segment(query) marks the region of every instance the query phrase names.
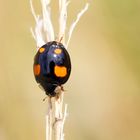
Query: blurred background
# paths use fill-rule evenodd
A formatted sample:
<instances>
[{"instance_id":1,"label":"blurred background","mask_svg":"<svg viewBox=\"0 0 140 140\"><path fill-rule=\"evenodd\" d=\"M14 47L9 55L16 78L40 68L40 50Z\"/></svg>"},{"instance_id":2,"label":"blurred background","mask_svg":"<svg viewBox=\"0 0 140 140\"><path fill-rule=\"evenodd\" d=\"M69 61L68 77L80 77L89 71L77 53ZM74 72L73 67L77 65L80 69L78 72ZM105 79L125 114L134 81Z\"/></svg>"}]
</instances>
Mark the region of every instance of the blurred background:
<instances>
[{"instance_id":1,"label":"blurred background","mask_svg":"<svg viewBox=\"0 0 140 140\"><path fill-rule=\"evenodd\" d=\"M64 86L66 91L65 96L65 101L68 105L68 112L69 114L65 124L65 140L140 140L140 0L105 0L91 0L89 9L81 19L73 33L68 50L71 56L72 62L72 71L70 79ZM0 140L45 140L45 116L48 104L41 101L45 97L45 93L40 89L35 81L32 68L34 56L36 52L36 44L30 33L30 27L34 27L35 23L34 19L30 11L29 0L11 0L0 0L0 70ZM68 29L72 22L76 17L76 15L84 6L87 0L71 0L68 10ZM58 0L52 0L51 6L52 14L52 18L56 33L58 29ZM32 0L37 13L41 14L41 6L39 0Z\"/></svg>"}]
</instances>

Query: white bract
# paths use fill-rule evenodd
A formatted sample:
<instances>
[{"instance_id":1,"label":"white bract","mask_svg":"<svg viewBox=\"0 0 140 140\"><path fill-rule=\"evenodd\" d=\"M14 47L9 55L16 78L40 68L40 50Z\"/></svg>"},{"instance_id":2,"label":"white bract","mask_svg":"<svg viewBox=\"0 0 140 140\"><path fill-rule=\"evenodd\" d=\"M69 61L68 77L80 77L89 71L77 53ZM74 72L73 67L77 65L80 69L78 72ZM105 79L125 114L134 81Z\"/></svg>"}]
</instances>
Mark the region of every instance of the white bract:
<instances>
[{"instance_id":1,"label":"white bract","mask_svg":"<svg viewBox=\"0 0 140 140\"><path fill-rule=\"evenodd\" d=\"M38 48L39 48L48 42L53 41L55 40L55 36L53 27L51 19L51 10L49 4L50 4L50 0L41 0L42 10L42 15L40 15L40 16L36 14L34 9L33 7L32 0L30 0L31 10L32 14L33 14L36 24L34 29L31 28L31 32L36 42ZM58 21L59 19L59 29L58 40L62 40L60 39L63 38L62 43L63 41L64 46L67 48L72 35L73 31L82 15L87 11L89 4L87 3L83 9L79 12L76 19L72 24L70 27L68 34L68 38L69 39L65 40L66 29L67 15L67 8L70 1L64 0L59 0L59 11L60 15Z\"/></svg>"}]
</instances>

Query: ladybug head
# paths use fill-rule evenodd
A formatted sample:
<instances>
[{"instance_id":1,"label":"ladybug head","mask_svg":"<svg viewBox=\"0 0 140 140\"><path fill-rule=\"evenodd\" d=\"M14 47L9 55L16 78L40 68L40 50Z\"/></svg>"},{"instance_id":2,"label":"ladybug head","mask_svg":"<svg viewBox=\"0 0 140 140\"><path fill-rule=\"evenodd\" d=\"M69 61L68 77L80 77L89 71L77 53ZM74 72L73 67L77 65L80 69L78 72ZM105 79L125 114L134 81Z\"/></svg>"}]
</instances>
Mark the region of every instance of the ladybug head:
<instances>
[{"instance_id":1,"label":"ladybug head","mask_svg":"<svg viewBox=\"0 0 140 140\"><path fill-rule=\"evenodd\" d=\"M46 93L46 95L50 96L51 97L57 96L56 95L55 90L57 86L57 84L47 83L49 84L42 83L42 86Z\"/></svg>"}]
</instances>

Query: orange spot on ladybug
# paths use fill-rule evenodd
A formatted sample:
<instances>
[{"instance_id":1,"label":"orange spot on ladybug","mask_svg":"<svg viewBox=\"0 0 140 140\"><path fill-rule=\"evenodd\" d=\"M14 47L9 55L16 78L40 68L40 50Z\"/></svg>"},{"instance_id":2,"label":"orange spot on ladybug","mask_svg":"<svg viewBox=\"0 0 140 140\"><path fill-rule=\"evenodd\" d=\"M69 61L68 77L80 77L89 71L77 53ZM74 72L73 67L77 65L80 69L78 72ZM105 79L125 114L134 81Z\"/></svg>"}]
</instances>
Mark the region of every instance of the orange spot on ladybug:
<instances>
[{"instance_id":1,"label":"orange spot on ladybug","mask_svg":"<svg viewBox=\"0 0 140 140\"><path fill-rule=\"evenodd\" d=\"M64 66L57 66L57 64L54 68L54 72L57 77L65 77L67 74L67 68Z\"/></svg>"},{"instance_id":2,"label":"orange spot on ladybug","mask_svg":"<svg viewBox=\"0 0 140 140\"><path fill-rule=\"evenodd\" d=\"M61 54L62 50L60 49L55 49L54 52L56 54Z\"/></svg>"},{"instance_id":3,"label":"orange spot on ladybug","mask_svg":"<svg viewBox=\"0 0 140 140\"><path fill-rule=\"evenodd\" d=\"M43 53L45 50L45 48L40 48L39 51L41 53Z\"/></svg>"},{"instance_id":4,"label":"orange spot on ladybug","mask_svg":"<svg viewBox=\"0 0 140 140\"><path fill-rule=\"evenodd\" d=\"M35 65L34 66L34 72L35 76L37 76L41 73L40 72L41 69L39 64Z\"/></svg>"}]
</instances>

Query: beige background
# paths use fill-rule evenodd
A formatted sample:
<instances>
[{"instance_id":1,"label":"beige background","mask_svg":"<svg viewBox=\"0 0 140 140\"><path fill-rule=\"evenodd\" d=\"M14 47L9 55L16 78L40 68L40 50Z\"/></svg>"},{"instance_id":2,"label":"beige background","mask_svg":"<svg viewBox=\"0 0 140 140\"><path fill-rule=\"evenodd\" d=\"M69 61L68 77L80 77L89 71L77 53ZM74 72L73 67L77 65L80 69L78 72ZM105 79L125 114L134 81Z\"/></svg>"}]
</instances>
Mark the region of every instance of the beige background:
<instances>
[{"instance_id":1,"label":"beige background","mask_svg":"<svg viewBox=\"0 0 140 140\"><path fill-rule=\"evenodd\" d=\"M66 122L65 129L65 140L140 140L140 1L138 0L98 0L91 1L88 12L82 17L73 34L68 50L71 56L72 62L72 72L69 81L65 84L65 88L67 91L65 95L65 102L68 103L68 109L69 115ZM47 106L47 103L43 103L42 100L45 96L44 92L37 87L32 71L33 58L36 52L36 45L30 33L29 28L35 24L34 20L31 14L28 0L0 0L0 84L0 140L45 140L45 114ZM68 11L68 28L78 12L85 4L87 0L71 0ZM57 10L58 6L57 0L52 0L52 9L53 21L56 33L58 24L57 20L58 14ZM39 0L34 0L33 2L37 13L40 13L41 9Z\"/></svg>"}]
</instances>

